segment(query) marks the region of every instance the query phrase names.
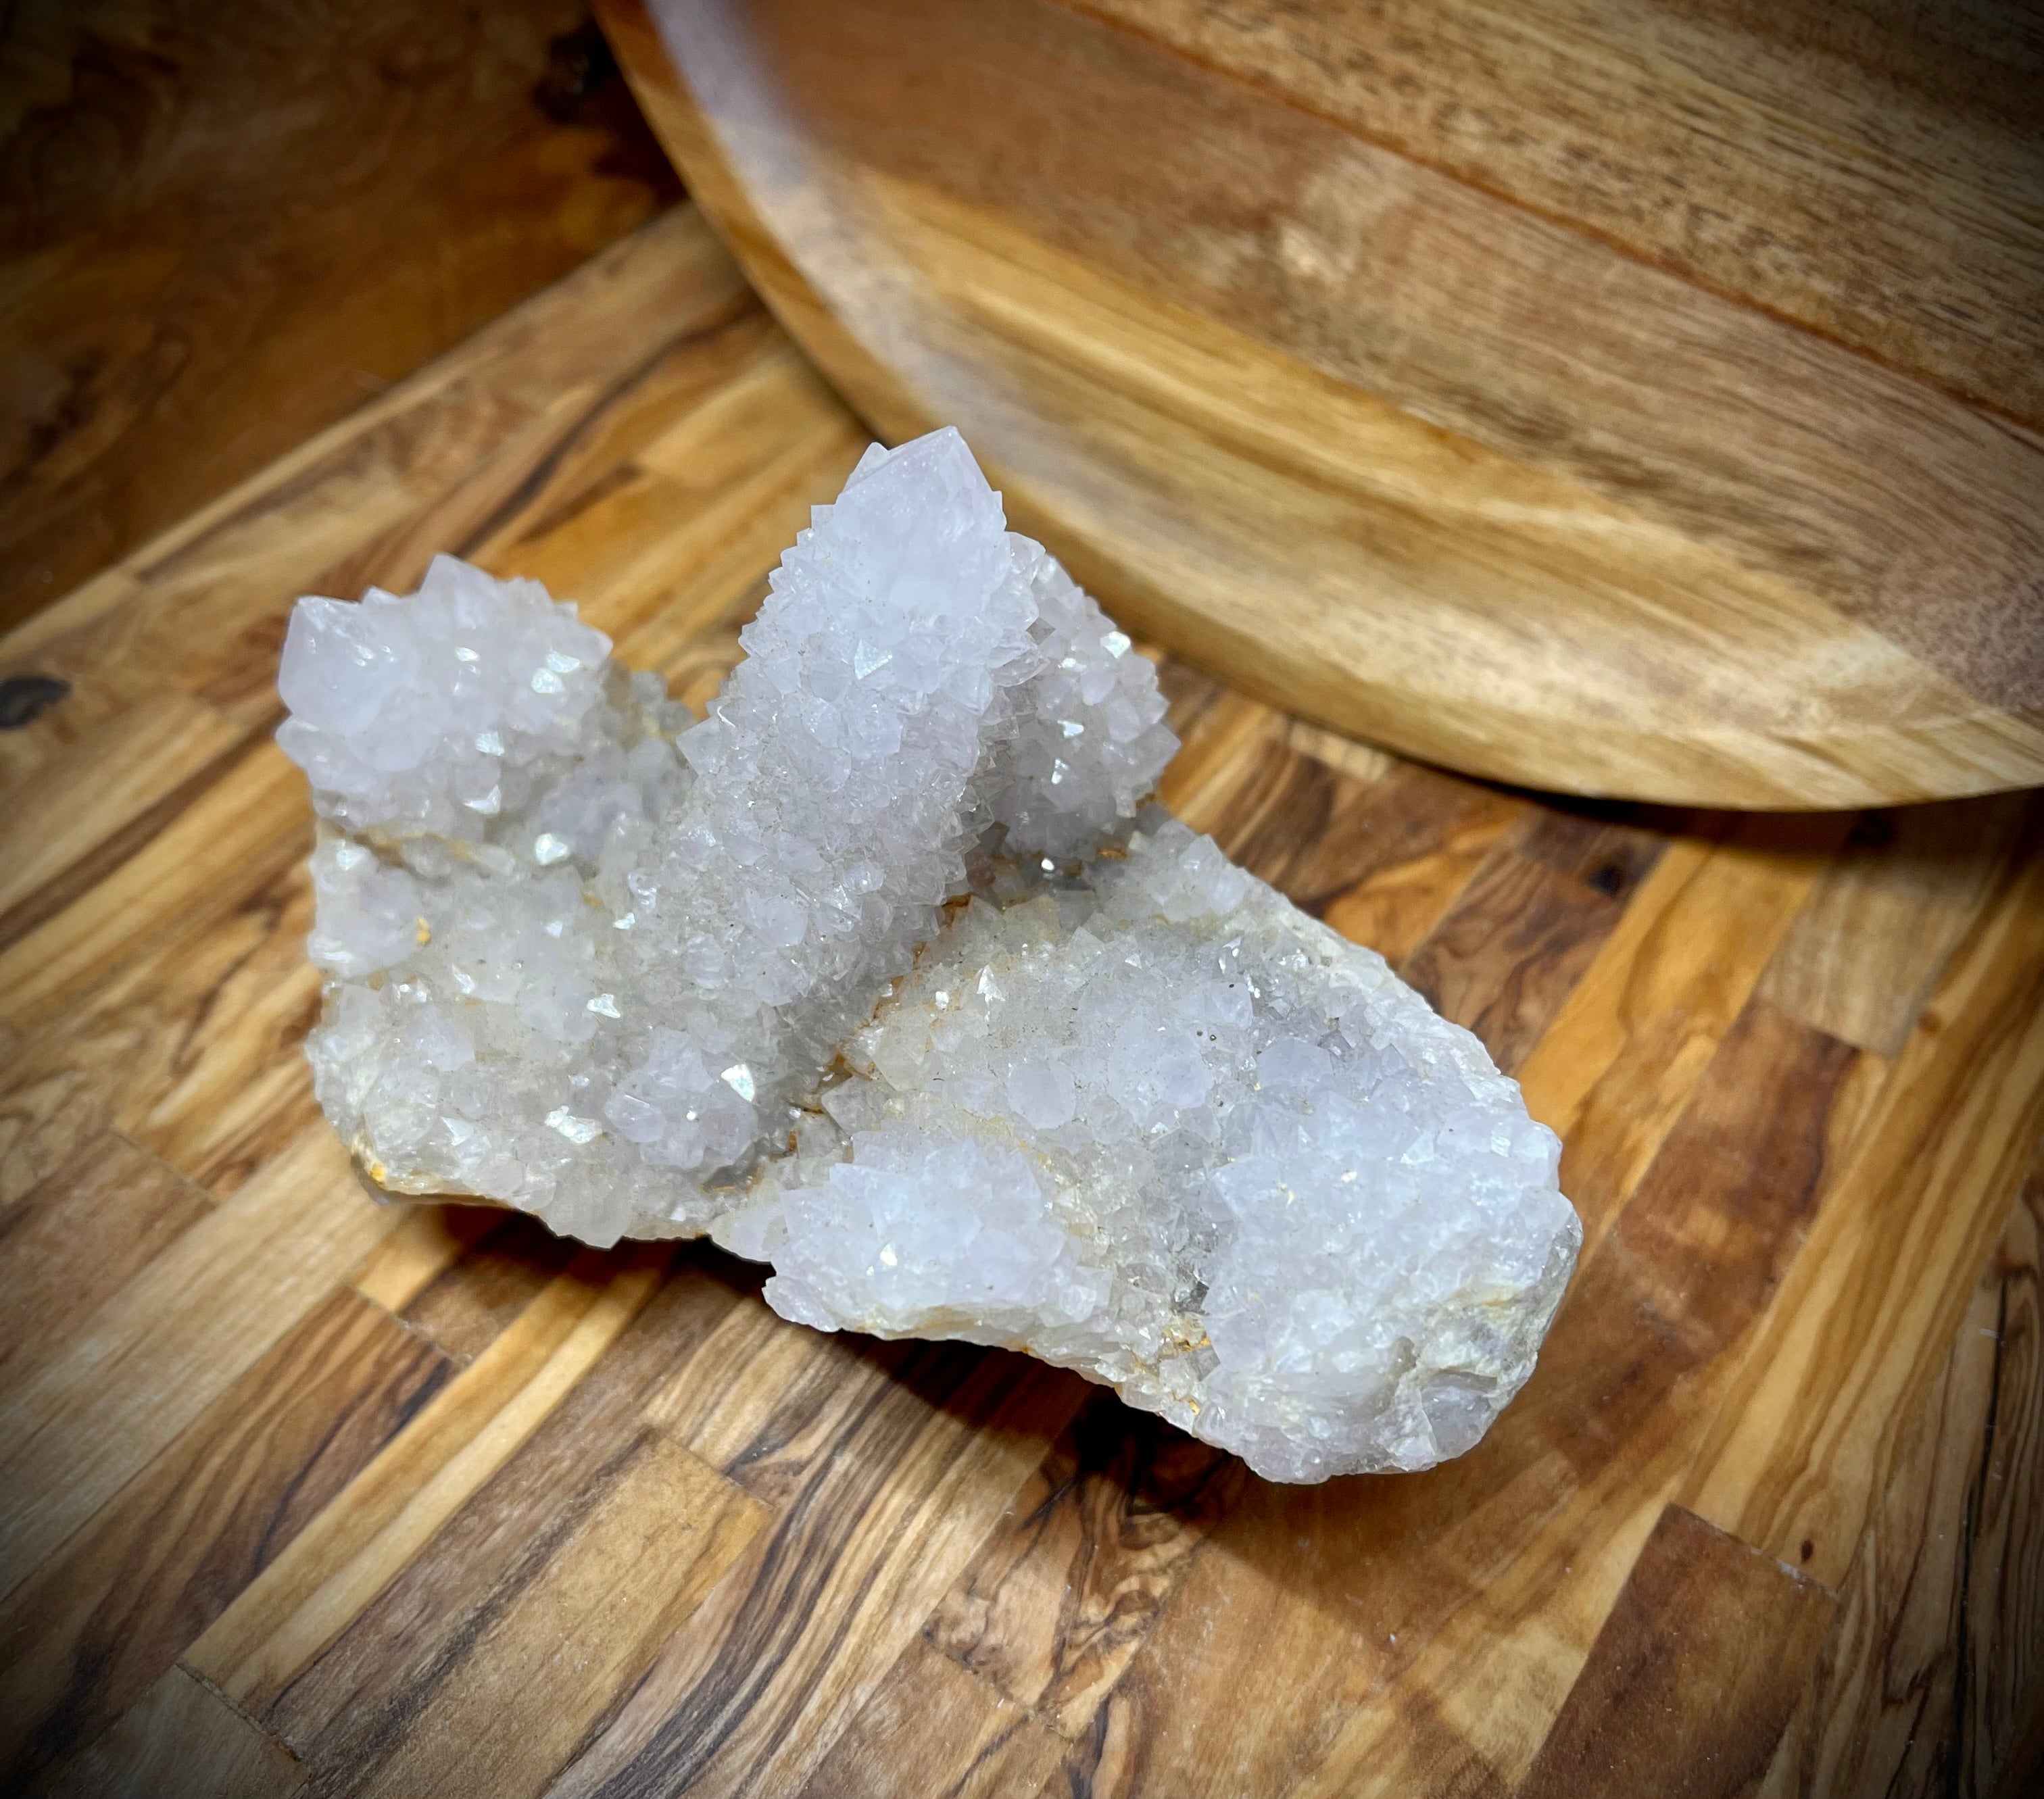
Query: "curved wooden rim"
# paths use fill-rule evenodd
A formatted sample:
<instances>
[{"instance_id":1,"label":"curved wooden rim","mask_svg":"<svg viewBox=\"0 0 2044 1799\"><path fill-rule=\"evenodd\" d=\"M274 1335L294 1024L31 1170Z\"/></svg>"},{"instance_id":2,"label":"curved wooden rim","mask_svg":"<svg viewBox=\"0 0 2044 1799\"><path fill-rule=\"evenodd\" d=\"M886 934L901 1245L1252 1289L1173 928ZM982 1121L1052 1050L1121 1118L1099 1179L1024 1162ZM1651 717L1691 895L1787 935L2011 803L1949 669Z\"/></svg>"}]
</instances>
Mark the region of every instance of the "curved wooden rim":
<instances>
[{"instance_id":1,"label":"curved wooden rim","mask_svg":"<svg viewBox=\"0 0 2044 1799\"><path fill-rule=\"evenodd\" d=\"M943 422L964 428L1023 529L1042 538L1132 627L1238 685L1327 727L1470 773L1522 785L1681 804L1807 810L1992 792L2044 781L2040 714L1997 707L1798 584L1410 416L1197 313L1118 280L997 213L809 141L730 8L691 5L658 23L640 0L609 0L599 10L647 111L694 194L782 322L881 435L895 440ZM1155 447L1170 439L1185 452L1168 471Z\"/></svg>"}]
</instances>

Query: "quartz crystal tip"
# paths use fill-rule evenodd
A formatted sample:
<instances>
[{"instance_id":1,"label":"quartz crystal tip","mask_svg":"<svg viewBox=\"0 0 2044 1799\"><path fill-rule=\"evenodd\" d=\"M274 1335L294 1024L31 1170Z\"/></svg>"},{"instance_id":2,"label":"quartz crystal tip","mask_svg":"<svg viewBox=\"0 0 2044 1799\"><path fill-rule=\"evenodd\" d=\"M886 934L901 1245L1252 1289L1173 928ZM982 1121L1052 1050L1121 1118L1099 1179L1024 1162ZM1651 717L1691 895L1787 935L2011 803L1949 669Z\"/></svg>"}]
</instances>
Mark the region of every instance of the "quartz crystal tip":
<instances>
[{"instance_id":1,"label":"quartz crystal tip","mask_svg":"<svg viewBox=\"0 0 2044 1799\"><path fill-rule=\"evenodd\" d=\"M1347 942L1144 800L1175 746L1153 666L1041 546L1014 534L960 435L950 430L867 455L783 557L729 679L699 721L540 587L436 558L417 593L300 601L282 654L281 745L307 772L321 824L309 954L325 976L323 1018L307 1043L321 1103L380 1192L465 1195L522 1208L587 1241L705 1234L775 1265L766 1299L813 1326L1006 1344L1080 1371L1285 1481L1425 1465L1470 1448L1526 1379L1573 1264L1581 1229L1555 1183L1558 1146L1469 1034L1443 1022L1373 953Z\"/></svg>"}]
</instances>

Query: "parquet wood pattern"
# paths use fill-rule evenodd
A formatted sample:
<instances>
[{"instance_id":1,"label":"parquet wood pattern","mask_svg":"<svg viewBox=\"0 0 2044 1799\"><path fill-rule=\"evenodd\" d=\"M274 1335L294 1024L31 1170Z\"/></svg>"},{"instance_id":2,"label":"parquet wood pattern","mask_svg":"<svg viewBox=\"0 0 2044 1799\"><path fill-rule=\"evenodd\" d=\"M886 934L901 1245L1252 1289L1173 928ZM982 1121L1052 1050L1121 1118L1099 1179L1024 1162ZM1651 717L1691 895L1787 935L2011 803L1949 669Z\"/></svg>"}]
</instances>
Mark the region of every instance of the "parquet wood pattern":
<instances>
[{"instance_id":1,"label":"parquet wood pattern","mask_svg":"<svg viewBox=\"0 0 2044 1799\"><path fill-rule=\"evenodd\" d=\"M1521 1076L1534 1110L1562 1130L1590 1241L1535 1379L1476 1452L1427 1475L1275 1488L1073 1377L998 1352L813 1334L770 1314L755 1268L697 1245L581 1250L490 1209L374 1206L315 1112L298 1044L317 999L304 966L305 796L268 737L281 623L298 591L408 583L439 547L546 580L701 704L777 553L857 457L863 439L686 207L656 222L0 642L0 680L48 675L71 690L0 741L0 790L73 795L48 842L25 839L49 803L6 808L6 866L21 868L0 978L0 1778L40 1793L639 1799L686 1794L1088 1796L2013 1792L2044 1763L2044 1420L2036 1268L2044 1189L2044 816L2032 798L1781 823L1540 799L1393 760L1165 663L1184 750L1167 799L1338 928L1376 944Z\"/></svg>"}]
</instances>

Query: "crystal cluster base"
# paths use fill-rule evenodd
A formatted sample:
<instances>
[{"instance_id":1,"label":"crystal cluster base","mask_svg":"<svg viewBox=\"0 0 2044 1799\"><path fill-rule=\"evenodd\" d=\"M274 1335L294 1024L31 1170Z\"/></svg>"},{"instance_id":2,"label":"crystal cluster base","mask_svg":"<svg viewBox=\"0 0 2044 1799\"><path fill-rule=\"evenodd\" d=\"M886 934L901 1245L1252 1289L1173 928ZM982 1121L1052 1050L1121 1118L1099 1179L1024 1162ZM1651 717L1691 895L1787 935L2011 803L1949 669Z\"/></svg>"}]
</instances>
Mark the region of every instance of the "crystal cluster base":
<instances>
[{"instance_id":1,"label":"crystal cluster base","mask_svg":"<svg viewBox=\"0 0 2044 1799\"><path fill-rule=\"evenodd\" d=\"M1470 1447L1527 1377L1575 1260L1581 1226L1555 1184L1558 1147L1470 1034L1442 1020L1377 957L1312 920L1143 800L1174 747L1151 667L1039 546L1014 535L961 439L947 431L867 458L782 560L736 670L699 723L540 589L439 558L417 595L301 601L285 646L282 744L309 773L321 822L311 955L327 978L325 1018L308 1042L321 1101L369 1177L389 1192L485 1196L587 1240L705 1234L776 1268L766 1296L786 1316L816 1326L1002 1344L1085 1372L1281 1480L1427 1465Z\"/></svg>"}]
</instances>

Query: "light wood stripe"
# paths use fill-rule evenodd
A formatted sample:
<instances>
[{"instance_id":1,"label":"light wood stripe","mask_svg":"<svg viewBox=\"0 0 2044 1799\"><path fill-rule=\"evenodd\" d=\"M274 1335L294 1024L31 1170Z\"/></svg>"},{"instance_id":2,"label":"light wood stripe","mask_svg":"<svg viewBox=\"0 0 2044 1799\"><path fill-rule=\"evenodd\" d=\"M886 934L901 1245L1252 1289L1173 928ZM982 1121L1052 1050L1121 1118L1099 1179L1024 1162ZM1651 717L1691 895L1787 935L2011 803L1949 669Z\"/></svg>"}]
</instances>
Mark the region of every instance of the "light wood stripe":
<instances>
[{"instance_id":1,"label":"light wood stripe","mask_svg":"<svg viewBox=\"0 0 2044 1799\"><path fill-rule=\"evenodd\" d=\"M2019 1778L2039 1638L2031 1498L2044 1473L2044 1389L2034 1378L2036 1186L2010 1222L2044 1084L2035 1028L2044 901L2035 838L1968 828L1998 807L1777 825L1505 792L1361 749L1166 660L1159 672L1188 742L1170 788L1178 806L1332 924L1383 949L1517 1069L1569 1137L1568 1180L1593 1228L1583 1264L1531 1385L1472 1455L1424 1476L1275 1489L1073 1379L997 1352L824 1336L785 1324L759 1302L761 1272L698 1245L584 1252L491 1210L371 1206L314 1112L298 1039L311 1014L303 785L260 737L131 838L79 823L88 845L27 897L36 921L0 960L0 1371L1 1694L60 1790L394 1792L960 1793L1497 1794L1663 1769L1750 1770L1777 1729L1769 1793ZM283 608L297 585L404 579L452 531L500 570L543 573L700 704L727 667L774 556L858 451L856 428L743 292L697 219L679 215L83 595L0 654L48 653L75 689L0 753L0 774L90 791L90 756L165 692L251 731L268 717ZM1759 1704L1735 1628L1800 1658Z\"/></svg>"}]
</instances>

